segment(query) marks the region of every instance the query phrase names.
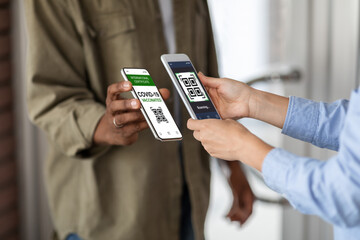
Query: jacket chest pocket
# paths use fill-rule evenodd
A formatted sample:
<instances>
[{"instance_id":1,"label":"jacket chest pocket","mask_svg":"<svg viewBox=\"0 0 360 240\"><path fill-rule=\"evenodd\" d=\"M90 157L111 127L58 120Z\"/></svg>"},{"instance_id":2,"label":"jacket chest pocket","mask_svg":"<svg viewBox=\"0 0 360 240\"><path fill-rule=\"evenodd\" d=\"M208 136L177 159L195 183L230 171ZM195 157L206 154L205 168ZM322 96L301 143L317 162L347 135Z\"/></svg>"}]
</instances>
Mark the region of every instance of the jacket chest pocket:
<instances>
[{"instance_id":1,"label":"jacket chest pocket","mask_svg":"<svg viewBox=\"0 0 360 240\"><path fill-rule=\"evenodd\" d=\"M94 20L94 24L93 24L95 29L97 38L101 41L105 41L112 38L117 36L121 37L121 35L125 36L126 34L130 34L136 30L136 26L135 21L132 15L125 15L117 13L113 13L111 14L107 14L101 15Z\"/></svg>"},{"instance_id":2,"label":"jacket chest pocket","mask_svg":"<svg viewBox=\"0 0 360 240\"><path fill-rule=\"evenodd\" d=\"M107 84L111 84L122 80L120 72L121 68L128 66L135 66L140 65L140 60L138 37L136 29L136 24L134 18L131 14L122 14L118 12L109 14L102 14L96 17L93 21L93 25L95 33L95 37L94 38L100 58L100 62L104 71L103 72L105 76L103 76Z\"/></svg>"}]
</instances>

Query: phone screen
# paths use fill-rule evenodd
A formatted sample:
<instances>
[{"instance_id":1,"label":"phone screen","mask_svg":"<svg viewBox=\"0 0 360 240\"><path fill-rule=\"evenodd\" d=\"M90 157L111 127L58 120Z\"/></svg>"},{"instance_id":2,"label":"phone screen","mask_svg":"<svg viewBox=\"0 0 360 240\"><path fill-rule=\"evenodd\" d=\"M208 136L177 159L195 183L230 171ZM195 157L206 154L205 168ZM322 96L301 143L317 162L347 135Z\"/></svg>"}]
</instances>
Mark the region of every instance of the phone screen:
<instances>
[{"instance_id":1,"label":"phone screen","mask_svg":"<svg viewBox=\"0 0 360 240\"><path fill-rule=\"evenodd\" d=\"M161 139L178 139L182 138L182 136L165 103L153 81L150 75L146 69L135 69L125 68L124 71L127 78L133 85L133 89L137 97L140 101L143 109L149 120L158 137Z\"/></svg>"},{"instance_id":2,"label":"phone screen","mask_svg":"<svg viewBox=\"0 0 360 240\"><path fill-rule=\"evenodd\" d=\"M168 63L176 78L191 107L196 115L197 119L207 119L211 118L220 119L220 117L213 104L211 100L200 81L192 64L190 61L181 61L177 62L170 62Z\"/></svg>"}]
</instances>

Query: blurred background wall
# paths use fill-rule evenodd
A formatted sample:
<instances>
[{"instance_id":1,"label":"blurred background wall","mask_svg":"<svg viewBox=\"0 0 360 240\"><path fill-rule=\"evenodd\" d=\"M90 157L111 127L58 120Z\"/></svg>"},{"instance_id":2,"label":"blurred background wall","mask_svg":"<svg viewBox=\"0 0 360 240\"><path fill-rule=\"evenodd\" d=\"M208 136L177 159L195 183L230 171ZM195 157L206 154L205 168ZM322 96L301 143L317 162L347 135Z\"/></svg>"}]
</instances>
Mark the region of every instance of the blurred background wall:
<instances>
[{"instance_id":1,"label":"blurred background wall","mask_svg":"<svg viewBox=\"0 0 360 240\"><path fill-rule=\"evenodd\" d=\"M44 134L30 123L27 112L26 89L26 62L27 40L25 13L25 6L26 1L22 0L10 0L12 28L11 34L12 38L12 77L14 102L15 112L16 140L17 149L16 154L18 166L19 199L20 219L19 218L21 239L32 240L44 240L51 239L52 227L44 186L42 170L42 166L46 156L47 144Z\"/></svg>"},{"instance_id":2,"label":"blurred background wall","mask_svg":"<svg viewBox=\"0 0 360 240\"><path fill-rule=\"evenodd\" d=\"M19 232L18 193L16 159L15 129L14 118L14 102L12 87L14 86L11 69L11 57L12 53L11 48L11 15L10 0L1 0L0 3L0 239L19 239Z\"/></svg>"},{"instance_id":3,"label":"blurred background wall","mask_svg":"<svg viewBox=\"0 0 360 240\"><path fill-rule=\"evenodd\" d=\"M347 98L352 90L358 85L359 4L358 0L250 0L208 0L210 8L218 52L221 75L249 82L255 78L272 79L255 84L254 87L286 95L295 95L319 100L332 101L339 98ZM42 176L42 167L46 154L47 145L44 135L29 122L26 111L26 54L27 48L26 25L23 0L0 0L0 239L18 239L18 232L23 240L41 240L50 239L52 228ZM247 170L252 187L257 195L269 201L256 201L252 218L242 228L227 221L225 216L231 203L230 192L216 164L212 164L213 176L211 186L212 191L210 207L206 225L206 237L211 240L230 239L319 240L332 239L332 228L317 217L305 216L278 202L281 197L264 186L260 176L255 172ZM246 120L242 122L255 133L273 145L284 148L298 154L324 159L335 154L282 136L279 130L259 122ZM284 81L279 75L291 73L292 69L301 72L301 79L297 81Z\"/></svg>"}]
</instances>

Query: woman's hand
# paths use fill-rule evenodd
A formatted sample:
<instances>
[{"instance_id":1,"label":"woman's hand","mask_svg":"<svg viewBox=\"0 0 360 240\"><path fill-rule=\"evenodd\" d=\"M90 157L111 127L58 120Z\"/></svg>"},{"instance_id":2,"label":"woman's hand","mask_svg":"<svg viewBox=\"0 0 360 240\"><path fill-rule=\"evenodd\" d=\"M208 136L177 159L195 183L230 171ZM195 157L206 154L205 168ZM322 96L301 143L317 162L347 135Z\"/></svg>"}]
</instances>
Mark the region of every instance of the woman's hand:
<instances>
[{"instance_id":1,"label":"woman's hand","mask_svg":"<svg viewBox=\"0 0 360 240\"><path fill-rule=\"evenodd\" d=\"M251 166L261 171L263 161L268 153L273 147L265 143L246 129L243 125L233 120L219 120L215 119L197 120L189 119L187 125L189 129L194 131L193 135L197 140L201 142L207 152L214 157L226 160L239 160L246 164Z\"/></svg>"},{"instance_id":2,"label":"woman's hand","mask_svg":"<svg viewBox=\"0 0 360 240\"><path fill-rule=\"evenodd\" d=\"M282 128L286 117L289 100L288 98L255 89L242 82L224 78L215 78L207 77L201 73L198 74L201 81L206 88L223 119L232 119L236 120L245 117L257 119L268 123L277 127Z\"/></svg>"},{"instance_id":3,"label":"woman's hand","mask_svg":"<svg viewBox=\"0 0 360 240\"><path fill-rule=\"evenodd\" d=\"M255 93L256 90L250 87L246 84L242 82L230 79L224 78L216 78L208 77L200 73L198 75L205 88L206 88L218 111L223 119L239 119L245 117L251 117L253 109L257 107L253 105L254 101L252 101L252 97Z\"/></svg>"},{"instance_id":4,"label":"woman's hand","mask_svg":"<svg viewBox=\"0 0 360 240\"><path fill-rule=\"evenodd\" d=\"M131 91L133 85L128 81L123 81L123 82L112 84L108 88L106 103L106 112L99 122L99 123L95 131L93 140L95 144L116 145L130 145L136 142L138 138L138 133L149 127L143 115L140 110L140 101L136 99L122 99L119 94ZM166 89L159 89L164 99L168 99L171 93Z\"/></svg>"}]
</instances>

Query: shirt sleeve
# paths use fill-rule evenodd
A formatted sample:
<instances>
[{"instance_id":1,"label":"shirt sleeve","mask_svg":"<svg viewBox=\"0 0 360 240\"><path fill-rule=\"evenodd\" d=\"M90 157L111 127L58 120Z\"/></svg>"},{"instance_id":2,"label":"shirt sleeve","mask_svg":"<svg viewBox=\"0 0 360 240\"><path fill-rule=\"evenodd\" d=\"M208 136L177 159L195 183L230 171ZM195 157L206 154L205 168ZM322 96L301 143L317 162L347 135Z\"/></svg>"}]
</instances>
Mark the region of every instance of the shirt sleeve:
<instances>
[{"instance_id":1,"label":"shirt sleeve","mask_svg":"<svg viewBox=\"0 0 360 240\"><path fill-rule=\"evenodd\" d=\"M80 35L76 28L67 5L66 1L30 0L26 2L26 10L29 38L27 85L28 110L31 119L34 123L45 131L51 143L67 156L88 157L93 153L103 152L106 147L93 147L93 135L99 121L105 112L105 105L97 101L92 90L88 86L86 75L85 59Z\"/></svg>"},{"instance_id":2,"label":"shirt sleeve","mask_svg":"<svg viewBox=\"0 0 360 240\"><path fill-rule=\"evenodd\" d=\"M314 159L297 156L281 149L273 149L267 156L264 161L262 170L266 184L274 190L284 195L296 209L306 214L314 214L319 216L331 223L341 227L352 227L360 224L360 149L359 145L360 139L360 109L357 105L360 100L360 95L358 92L353 94L347 117L344 121L344 128L340 135L339 151L337 155L327 161L322 161Z\"/></svg>"},{"instance_id":3,"label":"shirt sleeve","mask_svg":"<svg viewBox=\"0 0 360 240\"><path fill-rule=\"evenodd\" d=\"M337 151L339 147L339 136L344 124L349 102L348 100L339 100L333 103L316 102L298 97L290 97L288 111L282 132L283 134L305 141L322 148L326 148Z\"/></svg>"}]
</instances>

